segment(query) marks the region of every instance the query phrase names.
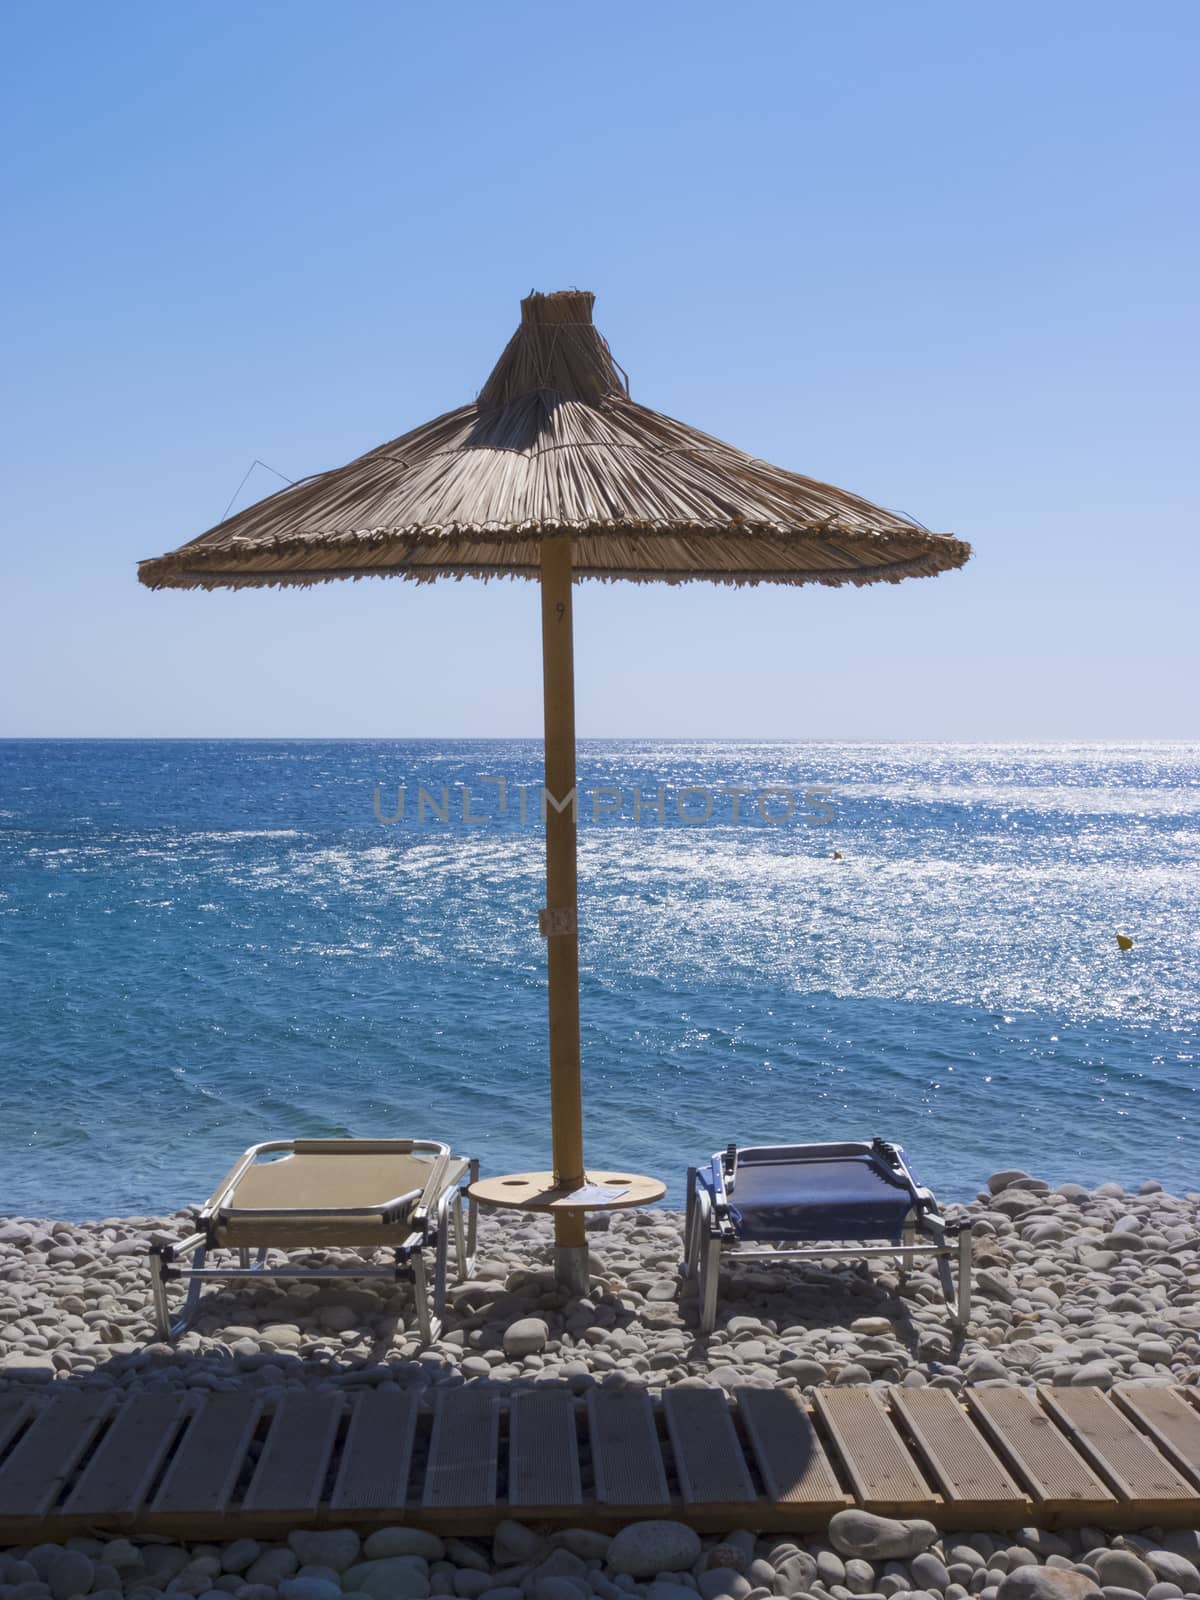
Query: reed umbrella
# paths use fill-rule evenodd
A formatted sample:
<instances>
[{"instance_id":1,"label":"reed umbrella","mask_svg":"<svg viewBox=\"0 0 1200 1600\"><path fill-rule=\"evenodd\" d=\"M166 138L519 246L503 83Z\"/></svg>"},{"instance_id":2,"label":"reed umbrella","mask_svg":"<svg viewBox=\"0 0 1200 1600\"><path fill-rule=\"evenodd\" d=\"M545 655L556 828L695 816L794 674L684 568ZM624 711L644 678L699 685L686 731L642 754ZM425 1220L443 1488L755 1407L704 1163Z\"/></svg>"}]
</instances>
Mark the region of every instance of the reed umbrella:
<instances>
[{"instance_id":1,"label":"reed umbrella","mask_svg":"<svg viewBox=\"0 0 1200 1600\"><path fill-rule=\"evenodd\" d=\"M251 506L177 549L139 565L139 580L150 588L231 588L319 584L337 579L392 575L425 582L444 577L507 575L540 579L544 694L547 906L539 921L548 946L549 1042L553 1172L535 1195L527 1182L518 1203L554 1212L558 1278L578 1290L588 1282L583 1204L569 1198L585 1189L580 1060L575 806L563 803L576 792L571 584L582 578L678 583L862 585L932 575L964 564L970 546L842 490L774 466L633 401L625 377L592 320L593 294L574 290L525 298L519 326L474 402L436 418L338 468L310 477ZM663 1189L631 1183L617 1204Z\"/></svg>"}]
</instances>

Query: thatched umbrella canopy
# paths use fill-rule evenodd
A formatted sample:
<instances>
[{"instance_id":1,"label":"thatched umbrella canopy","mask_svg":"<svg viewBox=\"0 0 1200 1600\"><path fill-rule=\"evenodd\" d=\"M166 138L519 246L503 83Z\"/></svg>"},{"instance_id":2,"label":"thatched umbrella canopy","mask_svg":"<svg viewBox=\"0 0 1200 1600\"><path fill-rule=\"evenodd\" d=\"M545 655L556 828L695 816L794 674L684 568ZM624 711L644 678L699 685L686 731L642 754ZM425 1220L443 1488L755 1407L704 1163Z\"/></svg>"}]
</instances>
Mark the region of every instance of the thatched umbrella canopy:
<instances>
[{"instance_id":1,"label":"thatched umbrella canopy","mask_svg":"<svg viewBox=\"0 0 1200 1600\"><path fill-rule=\"evenodd\" d=\"M381 445L345 466L308 478L242 511L173 552L139 564L139 580L151 588L203 588L314 584L339 578L395 575L425 582L442 576L523 576L542 580L547 791L561 801L575 788L571 580L586 577L640 581L858 585L938 574L968 560L969 545L842 490L771 465L631 400L626 380L592 321L593 295L569 291L524 299L520 325L475 401ZM574 813L551 804L547 816L547 910L541 922L549 947L551 1085L555 1184L567 1195L585 1183L580 1097ZM561 1275L577 1283L586 1267L581 1209L555 1211Z\"/></svg>"},{"instance_id":2,"label":"thatched umbrella canopy","mask_svg":"<svg viewBox=\"0 0 1200 1600\"><path fill-rule=\"evenodd\" d=\"M476 400L379 446L345 466L316 475L251 506L167 555L140 563L139 580L151 587L236 587L266 584L307 584L350 576L539 576L541 542L570 536L575 576L673 582L688 581L860 584L932 575L965 562L970 546L847 492L766 463L629 399L627 382L591 319L591 293L533 294L522 303L522 321Z\"/></svg>"}]
</instances>

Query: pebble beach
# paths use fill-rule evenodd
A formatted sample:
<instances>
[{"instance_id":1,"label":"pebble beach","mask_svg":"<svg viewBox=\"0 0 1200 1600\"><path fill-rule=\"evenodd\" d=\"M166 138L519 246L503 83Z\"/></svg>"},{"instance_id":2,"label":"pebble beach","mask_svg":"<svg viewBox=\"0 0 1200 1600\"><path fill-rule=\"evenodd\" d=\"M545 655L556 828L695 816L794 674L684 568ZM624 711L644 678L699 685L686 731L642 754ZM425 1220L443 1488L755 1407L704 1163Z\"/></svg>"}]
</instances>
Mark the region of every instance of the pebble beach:
<instances>
[{"instance_id":1,"label":"pebble beach","mask_svg":"<svg viewBox=\"0 0 1200 1600\"><path fill-rule=\"evenodd\" d=\"M1111 1182L1090 1190L1011 1171L994 1174L974 1202L948 1211L972 1224L975 1261L973 1311L965 1337L956 1337L931 1266L900 1276L849 1262L776 1267L752 1262L724 1270L717 1328L707 1342L698 1337L694 1287L679 1278L682 1216L664 1209L617 1214L590 1233L593 1278L590 1298L571 1303L552 1281L550 1224L539 1218L481 1216L474 1274L452 1288L442 1338L422 1348L405 1286L381 1294L364 1285L265 1284L234 1292L208 1286L194 1328L173 1345L155 1342L149 1311L146 1251L152 1241L186 1235L191 1215L78 1222L11 1219L0 1223L0 1383L48 1392L62 1379L133 1389L254 1387L272 1394L291 1388L488 1384L508 1389L542 1383L640 1385L706 1383L719 1385L926 1384L1036 1383L1111 1386L1114 1382L1193 1383L1200 1380L1200 1194L1170 1195L1150 1181L1132 1193ZM314 1264L347 1264L353 1253L331 1249L312 1257Z\"/></svg>"},{"instance_id":2,"label":"pebble beach","mask_svg":"<svg viewBox=\"0 0 1200 1600\"><path fill-rule=\"evenodd\" d=\"M745 1529L703 1538L682 1523L652 1521L628 1525L613 1535L573 1528L547 1535L525 1524L502 1522L491 1540L447 1539L413 1527L380 1528L363 1539L350 1529L297 1531L278 1544L243 1538L223 1544L178 1545L164 1540L75 1538L62 1545L47 1544L0 1554L0 1595L5 1600L158 1600L165 1595L242 1600L336 1600L359 1594L367 1600L683 1600L853 1600L1146 1600L1171 1600L1200 1595L1200 1535L1190 1530L1116 1535L1085 1528L1067 1535L1031 1528L1005 1533L961 1533L939 1537L932 1524L847 1511L836 1514L823 1537L756 1536Z\"/></svg>"},{"instance_id":3,"label":"pebble beach","mask_svg":"<svg viewBox=\"0 0 1200 1600\"><path fill-rule=\"evenodd\" d=\"M995 1173L973 1203L956 1209L974 1230L975 1291L971 1326L955 1337L931 1268L899 1276L846 1263L770 1270L757 1263L725 1271L717 1329L707 1342L698 1338L694 1288L678 1279L682 1216L657 1209L614 1215L590 1233L594 1281L588 1299L571 1302L552 1283L550 1227L541 1218L481 1216L474 1275L452 1288L443 1336L426 1348L416 1339L408 1292L266 1283L234 1294L208 1289L194 1329L172 1345L154 1341L147 1300L146 1245L188 1232L189 1214L80 1223L12 1218L0 1226L0 1393L16 1388L46 1403L64 1382L126 1390L251 1388L273 1398L292 1388L418 1388L473 1384L509 1391L546 1383L570 1386L778 1385L807 1391L818 1385L1093 1385L1200 1382L1200 1194L1170 1195L1150 1181L1132 1193L1111 1182L1090 1190L1013 1171ZM241 1600L428 1600L626 1600L766 1600L770 1597L901 1600L1169 1600L1200 1595L1200 1532L1156 1529L1114 1534L1096 1528L941 1534L928 1522L899 1522L851 1509L834 1517L824 1535L702 1536L678 1522L635 1523L613 1535L503 1523L492 1539L445 1539L416 1528L295 1532L285 1541L182 1545L162 1540L77 1538L0 1555L0 1600L155 1600L170 1594ZM349 1252L325 1251L313 1261L346 1264Z\"/></svg>"}]
</instances>

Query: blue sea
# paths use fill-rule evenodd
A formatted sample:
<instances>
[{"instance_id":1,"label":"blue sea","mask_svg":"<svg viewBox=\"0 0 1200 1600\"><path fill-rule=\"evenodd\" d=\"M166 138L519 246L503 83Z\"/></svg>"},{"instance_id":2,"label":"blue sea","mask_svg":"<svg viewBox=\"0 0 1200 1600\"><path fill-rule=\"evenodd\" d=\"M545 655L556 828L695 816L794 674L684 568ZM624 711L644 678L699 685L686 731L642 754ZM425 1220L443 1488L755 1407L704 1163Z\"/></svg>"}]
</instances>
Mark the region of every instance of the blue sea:
<instances>
[{"instance_id":1,"label":"blue sea","mask_svg":"<svg viewBox=\"0 0 1200 1600\"><path fill-rule=\"evenodd\" d=\"M1200 1043L1200 747L1189 745L761 743L584 742L579 753L582 1016L588 1161L662 1175L677 1203L686 1166L727 1143L883 1135L904 1142L926 1179L948 1198L968 1198L992 1169L1018 1165L1050 1179L1200 1188L1197 1054ZM443 1136L493 1172L549 1165L539 745L534 741L8 741L0 752L0 1212L73 1218L165 1211L203 1198L242 1146L274 1136L353 1134Z\"/></svg>"}]
</instances>

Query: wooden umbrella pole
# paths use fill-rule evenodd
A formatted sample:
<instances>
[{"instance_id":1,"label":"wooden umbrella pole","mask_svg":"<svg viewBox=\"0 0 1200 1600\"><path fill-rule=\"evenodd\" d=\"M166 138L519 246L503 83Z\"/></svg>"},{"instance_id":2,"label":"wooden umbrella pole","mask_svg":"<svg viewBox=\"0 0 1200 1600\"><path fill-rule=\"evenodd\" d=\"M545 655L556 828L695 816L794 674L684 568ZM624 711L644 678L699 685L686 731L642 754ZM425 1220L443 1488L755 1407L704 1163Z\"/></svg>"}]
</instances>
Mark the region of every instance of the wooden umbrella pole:
<instances>
[{"instance_id":1,"label":"wooden umbrella pole","mask_svg":"<svg viewBox=\"0 0 1200 1600\"><path fill-rule=\"evenodd\" d=\"M569 537L549 537L541 542L541 585L544 699L546 872L547 898L541 929L547 940L550 1074L553 1164L556 1184L570 1190L584 1183L577 915L577 813L572 602L572 551ZM560 1283L580 1294L588 1292L588 1261L583 1211L555 1213L556 1277Z\"/></svg>"}]
</instances>

